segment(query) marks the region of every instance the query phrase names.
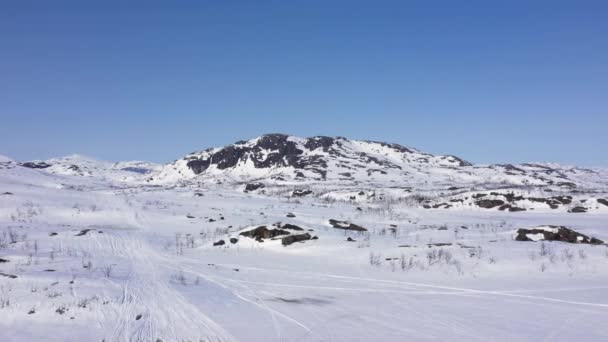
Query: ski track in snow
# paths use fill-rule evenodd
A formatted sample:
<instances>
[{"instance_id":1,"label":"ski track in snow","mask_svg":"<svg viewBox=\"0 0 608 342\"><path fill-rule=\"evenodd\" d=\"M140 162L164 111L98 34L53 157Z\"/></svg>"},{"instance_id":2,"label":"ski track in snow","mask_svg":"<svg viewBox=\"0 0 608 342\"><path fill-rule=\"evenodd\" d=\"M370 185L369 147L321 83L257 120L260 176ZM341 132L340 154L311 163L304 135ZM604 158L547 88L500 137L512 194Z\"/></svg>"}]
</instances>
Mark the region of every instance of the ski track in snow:
<instances>
[{"instance_id":1,"label":"ski track in snow","mask_svg":"<svg viewBox=\"0 0 608 342\"><path fill-rule=\"evenodd\" d=\"M104 246L109 245L112 256L120 256L129 262L130 273L124 286L122 301L113 313L105 317L110 321L116 321L107 331L113 331L112 335L108 337L108 341L150 341L160 338L166 341L175 341L185 339L212 341L235 341L234 337L188 301L177 291L167 284L167 280L157 276L157 271L160 266L164 267L162 259L158 253L143 241L133 239L133 235L127 234L104 234L91 236L100 252L104 252ZM136 315L142 315L141 320L135 320Z\"/></svg>"}]
</instances>

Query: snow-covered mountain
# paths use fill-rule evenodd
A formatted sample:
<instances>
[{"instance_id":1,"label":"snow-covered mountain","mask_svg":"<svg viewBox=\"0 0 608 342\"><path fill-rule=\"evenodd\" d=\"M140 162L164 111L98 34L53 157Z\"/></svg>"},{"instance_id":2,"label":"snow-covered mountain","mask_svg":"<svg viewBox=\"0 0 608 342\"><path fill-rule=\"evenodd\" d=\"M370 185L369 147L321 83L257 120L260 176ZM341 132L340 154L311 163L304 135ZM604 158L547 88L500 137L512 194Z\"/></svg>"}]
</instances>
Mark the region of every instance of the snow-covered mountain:
<instances>
[{"instance_id":1,"label":"snow-covered mountain","mask_svg":"<svg viewBox=\"0 0 608 342\"><path fill-rule=\"evenodd\" d=\"M471 208L515 211L558 208L564 211L608 210L608 206L603 205L608 189L608 171L600 169L589 169L546 163L475 165L453 155L434 155L409 147L390 143L321 136L304 138L280 134L267 134L254 139L192 153L169 164L161 165L138 161L111 163L77 155L43 161L15 162L7 158L2 164L29 169L40 174L66 177L89 178L102 184L109 181L116 186L183 186L204 189L218 186L272 196L301 197L311 195L332 200L364 202L389 200L408 201L411 205L432 209L454 209ZM59 186L65 183L61 178L50 181ZM31 175L23 178L35 179Z\"/></svg>"},{"instance_id":2,"label":"snow-covered mountain","mask_svg":"<svg viewBox=\"0 0 608 342\"><path fill-rule=\"evenodd\" d=\"M160 165L143 161L129 161L112 163L76 154L42 161L38 160L18 163L20 166L59 175L80 176L111 180L115 181L140 182L145 178L147 174L160 170Z\"/></svg>"},{"instance_id":3,"label":"snow-covered mountain","mask_svg":"<svg viewBox=\"0 0 608 342\"><path fill-rule=\"evenodd\" d=\"M230 145L192 153L163 167L161 171L151 176L149 181L163 183L191 180L235 181L268 180L276 183L295 184L306 182L318 182L347 184L360 183L408 186L419 188L434 184L459 187L474 184L488 184L522 186L550 186L567 188L584 187L594 188L608 180L608 174L602 171L540 163L515 165L506 164L496 165L474 165L460 158L450 155L434 155L401 145L381 142L352 140L341 137L327 137L323 136L303 138L281 134L269 134L247 141L240 141Z\"/></svg>"}]
</instances>

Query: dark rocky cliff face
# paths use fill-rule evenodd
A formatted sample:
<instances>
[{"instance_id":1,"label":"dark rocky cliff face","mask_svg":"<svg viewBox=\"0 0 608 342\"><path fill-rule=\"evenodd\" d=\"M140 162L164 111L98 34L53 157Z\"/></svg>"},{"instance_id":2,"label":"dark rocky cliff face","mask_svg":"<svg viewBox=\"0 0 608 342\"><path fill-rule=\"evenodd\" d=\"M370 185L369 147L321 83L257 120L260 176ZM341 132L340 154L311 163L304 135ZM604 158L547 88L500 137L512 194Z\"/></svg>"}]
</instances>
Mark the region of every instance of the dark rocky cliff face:
<instances>
[{"instance_id":1,"label":"dark rocky cliff face","mask_svg":"<svg viewBox=\"0 0 608 342\"><path fill-rule=\"evenodd\" d=\"M252 146L245 145L245 142L240 142L227 146L212 154L207 158L196 159L190 160L187 164L195 174L199 174L203 172L211 165L216 165L218 169L222 170L236 166L240 162L251 160L256 168L285 167L292 167L300 169L311 167L327 167L326 163L317 156L301 156L305 152L299 148L296 143L288 140L289 136L282 134L269 134L263 136ZM310 151L320 148L327 152L335 142L334 138L326 137L316 137L314 138L309 138L304 145Z\"/></svg>"}]
</instances>

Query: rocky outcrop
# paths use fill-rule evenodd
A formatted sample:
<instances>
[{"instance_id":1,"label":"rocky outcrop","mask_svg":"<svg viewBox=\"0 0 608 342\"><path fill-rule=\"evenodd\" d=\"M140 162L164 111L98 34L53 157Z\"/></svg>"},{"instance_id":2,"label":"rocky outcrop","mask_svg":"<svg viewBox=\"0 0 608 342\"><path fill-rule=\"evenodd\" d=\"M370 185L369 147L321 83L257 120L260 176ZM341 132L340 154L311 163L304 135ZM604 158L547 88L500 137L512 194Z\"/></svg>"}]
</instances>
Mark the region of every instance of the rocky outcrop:
<instances>
[{"instance_id":1,"label":"rocky outcrop","mask_svg":"<svg viewBox=\"0 0 608 342\"><path fill-rule=\"evenodd\" d=\"M478 206L482 208L489 209L496 207L502 206L505 202L501 200L496 200L484 199L476 202L474 203Z\"/></svg>"},{"instance_id":2,"label":"rocky outcrop","mask_svg":"<svg viewBox=\"0 0 608 342\"><path fill-rule=\"evenodd\" d=\"M28 168L37 169L44 169L49 167L52 166L52 165L42 161L38 162L27 162L19 163L20 166Z\"/></svg>"},{"instance_id":3,"label":"rocky outcrop","mask_svg":"<svg viewBox=\"0 0 608 342\"><path fill-rule=\"evenodd\" d=\"M558 241L572 243L592 244L596 245L603 244L603 241L577 232L564 226L541 226L530 229L521 228L516 231L514 238L517 241Z\"/></svg>"},{"instance_id":4,"label":"rocky outcrop","mask_svg":"<svg viewBox=\"0 0 608 342\"><path fill-rule=\"evenodd\" d=\"M247 184L246 184L244 192L249 192L264 188L266 186L262 183L249 183Z\"/></svg>"},{"instance_id":5,"label":"rocky outcrop","mask_svg":"<svg viewBox=\"0 0 608 342\"><path fill-rule=\"evenodd\" d=\"M311 235L307 233L303 233L305 234L292 235L282 238L281 241L282 245L285 246L292 244L296 242L304 241L309 240L311 239Z\"/></svg>"},{"instance_id":6,"label":"rocky outcrop","mask_svg":"<svg viewBox=\"0 0 608 342\"><path fill-rule=\"evenodd\" d=\"M367 229L358 225L348 222L344 221L340 221L332 219L331 220L330 218L329 223L333 228L345 230L358 231L362 232L367 231Z\"/></svg>"},{"instance_id":7,"label":"rocky outcrop","mask_svg":"<svg viewBox=\"0 0 608 342\"><path fill-rule=\"evenodd\" d=\"M263 239L270 239L282 235L288 235L291 233L285 230L279 229L269 229L265 226L261 226L252 230L241 232L240 235L254 239L259 242L263 242Z\"/></svg>"}]
</instances>

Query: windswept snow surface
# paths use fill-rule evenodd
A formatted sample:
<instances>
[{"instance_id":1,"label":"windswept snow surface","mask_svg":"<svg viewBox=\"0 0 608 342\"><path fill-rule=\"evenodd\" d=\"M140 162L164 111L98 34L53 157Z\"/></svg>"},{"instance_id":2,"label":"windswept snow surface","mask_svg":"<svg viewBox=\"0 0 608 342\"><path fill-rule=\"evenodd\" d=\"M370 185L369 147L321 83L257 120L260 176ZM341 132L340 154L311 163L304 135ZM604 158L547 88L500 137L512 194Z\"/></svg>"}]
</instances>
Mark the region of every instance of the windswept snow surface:
<instances>
[{"instance_id":1,"label":"windswept snow surface","mask_svg":"<svg viewBox=\"0 0 608 342\"><path fill-rule=\"evenodd\" d=\"M244 193L242 184L203 182L153 183L145 180L159 168L145 164L102 164L79 157L57 160L47 169L26 168L8 160L0 170L0 341L488 341L608 341L608 246L602 245L513 241L513 232L518 228L565 226L583 234L608 241L608 212L601 208L581 214L547 208L517 212L467 208L425 209L416 202L390 200L390 190L379 191L355 184L306 197L285 196L286 192ZM261 242L238 234L263 225L273 230L277 222L292 235L308 233L318 238L283 246L279 237ZM333 228L329 219L348 222L367 228L367 233ZM140 167L153 173L124 172L124 167ZM357 147L377 154L365 142L358 142ZM69 165L77 165L81 173L71 173ZM302 232L288 227L286 223L302 228ZM603 192L592 196L606 198Z\"/></svg>"}]
</instances>

